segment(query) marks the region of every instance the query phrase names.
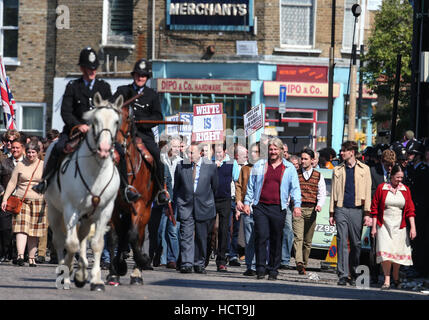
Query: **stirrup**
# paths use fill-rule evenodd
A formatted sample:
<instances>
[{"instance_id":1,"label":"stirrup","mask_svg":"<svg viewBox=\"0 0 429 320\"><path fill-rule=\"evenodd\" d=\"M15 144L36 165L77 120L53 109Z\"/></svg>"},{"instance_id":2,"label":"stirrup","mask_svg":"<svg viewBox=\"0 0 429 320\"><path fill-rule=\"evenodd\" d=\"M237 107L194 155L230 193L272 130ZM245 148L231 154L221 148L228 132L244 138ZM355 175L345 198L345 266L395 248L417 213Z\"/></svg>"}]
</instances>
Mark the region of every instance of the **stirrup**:
<instances>
[{"instance_id":1,"label":"stirrup","mask_svg":"<svg viewBox=\"0 0 429 320\"><path fill-rule=\"evenodd\" d=\"M169 200L170 202L170 197L168 191L164 189L163 189L159 191L158 192L155 197L157 205L161 206L162 205L168 204ZM160 200L160 196L161 194L165 194L164 199L163 198L161 202Z\"/></svg>"},{"instance_id":2,"label":"stirrup","mask_svg":"<svg viewBox=\"0 0 429 320\"><path fill-rule=\"evenodd\" d=\"M124 197L127 203L132 203L138 200L141 196L141 195L135 187L131 185L127 185L124 189ZM129 192L133 193L132 198L129 198L128 196L128 192Z\"/></svg>"}]
</instances>

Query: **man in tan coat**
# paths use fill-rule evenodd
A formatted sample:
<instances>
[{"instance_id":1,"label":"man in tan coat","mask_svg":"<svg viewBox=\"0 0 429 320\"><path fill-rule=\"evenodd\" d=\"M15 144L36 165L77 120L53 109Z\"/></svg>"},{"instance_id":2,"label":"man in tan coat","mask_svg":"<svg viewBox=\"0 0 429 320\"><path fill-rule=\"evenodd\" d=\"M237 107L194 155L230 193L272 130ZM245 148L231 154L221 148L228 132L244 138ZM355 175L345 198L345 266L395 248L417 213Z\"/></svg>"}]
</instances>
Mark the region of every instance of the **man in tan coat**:
<instances>
[{"instance_id":1,"label":"man in tan coat","mask_svg":"<svg viewBox=\"0 0 429 320\"><path fill-rule=\"evenodd\" d=\"M357 276L356 271L359 261L361 245L362 225L371 226L370 210L371 200L371 176L369 167L356 159L356 155L358 151L357 143L353 141L347 141L342 144L340 153L344 162L340 165L334 168L332 179L332 187L330 207L330 225L337 225L337 237L338 257L337 270L339 278L338 285L346 285L348 281L351 285L355 285ZM350 254L348 251L348 239L350 242Z\"/></svg>"}]
</instances>

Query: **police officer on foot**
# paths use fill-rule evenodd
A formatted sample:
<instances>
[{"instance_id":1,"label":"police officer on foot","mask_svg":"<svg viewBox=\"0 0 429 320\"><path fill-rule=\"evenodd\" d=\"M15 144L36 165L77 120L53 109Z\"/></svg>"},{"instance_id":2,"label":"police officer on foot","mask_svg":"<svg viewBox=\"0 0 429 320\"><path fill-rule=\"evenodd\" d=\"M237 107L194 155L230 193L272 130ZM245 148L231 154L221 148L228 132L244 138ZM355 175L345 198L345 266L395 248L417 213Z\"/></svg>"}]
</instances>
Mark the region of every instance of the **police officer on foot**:
<instances>
[{"instance_id":1,"label":"police officer on foot","mask_svg":"<svg viewBox=\"0 0 429 320\"><path fill-rule=\"evenodd\" d=\"M65 124L57 142L53 148L43 172L43 181L33 187L33 190L39 193L45 193L50 179L56 171L59 159L64 153L64 149L69 141L69 136L72 128L76 128L81 134L85 134L90 129L87 123L83 118L83 114L88 111L94 108L92 100L96 92L99 92L102 98L106 101L112 97L110 85L106 82L96 78L97 69L99 65L99 61L96 52L90 47L86 47L80 53L78 64L83 75L79 79L70 81L67 86L63 98L61 108L61 115Z\"/></svg>"},{"instance_id":2,"label":"police officer on foot","mask_svg":"<svg viewBox=\"0 0 429 320\"><path fill-rule=\"evenodd\" d=\"M136 62L133 70L131 74L134 80L131 84L119 87L112 100L116 99L121 94L126 101L140 94L143 94L130 104L135 121L142 120L163 120L163 116L160 103L159 97L156 91L146 86L147 81L152 77L151 64L145 59L141 59ZM157 200L159 204L166 204L168 200L166 194L164 187L164 165L160 159L160 151L155 141L152 129L157 124L142 124L136 123L137 135L141 139L145 146L152 156L154 160L156 169L156 182L160 191L157 196ZM123 152L119 152L121 156L120 165L121 171L126 167Z\"/></svg>"}]
</instances>

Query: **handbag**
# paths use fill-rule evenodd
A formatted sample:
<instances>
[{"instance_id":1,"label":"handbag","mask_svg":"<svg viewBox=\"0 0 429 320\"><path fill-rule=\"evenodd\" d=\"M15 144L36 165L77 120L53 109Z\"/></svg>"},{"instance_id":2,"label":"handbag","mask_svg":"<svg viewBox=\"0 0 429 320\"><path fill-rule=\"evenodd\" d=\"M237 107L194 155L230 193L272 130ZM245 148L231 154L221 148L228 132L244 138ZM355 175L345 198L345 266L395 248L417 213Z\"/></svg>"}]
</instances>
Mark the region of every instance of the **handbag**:
<instances>
[{"instance_id":1,"label":"handbag","mask_svg":"<svg viewBox=\"0 0 429 320\"><path fill-rule=\"evenodd\" d=\"M16 196L12 195L8 198L5 212L6 211L16 215L20 213L22 208L22 205L28 191L30 185L34 176L34 174L39 166L40 160L39 160L34 171L33 171L32 175L28 184L24 195L22 199Z\"/></svg>"}]
</instances>

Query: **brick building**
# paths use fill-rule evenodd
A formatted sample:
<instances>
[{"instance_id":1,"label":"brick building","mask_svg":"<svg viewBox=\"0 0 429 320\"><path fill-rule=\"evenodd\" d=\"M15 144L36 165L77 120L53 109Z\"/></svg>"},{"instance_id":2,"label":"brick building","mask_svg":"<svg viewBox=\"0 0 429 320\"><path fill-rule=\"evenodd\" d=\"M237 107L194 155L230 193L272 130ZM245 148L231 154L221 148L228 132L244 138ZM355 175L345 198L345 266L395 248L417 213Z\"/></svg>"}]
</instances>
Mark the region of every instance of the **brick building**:
<instances>
[{"instance_id":1,"label":"brick building","mask_svg":"<svg viewBox=\"0 0 429 320\"><path fill-rule=\"evenodd\" d=\"M242 127L242 115L253 106L262 103L266 106L267 124L285 127L283 132L278 134L289 143L292 136L302 137L298 146L309 145L319 149L325 145L327 112L327 74L330 39L332 0L221 0L217 1L151 0L87 0L83 1L71 0L0 0L3 54L8 61L6 69L11 81L11 88L18 103L18 128L33 132L43 132L51 126L60 130L63 124L58 113L62 95L68 80L79 76L78 55L82 47L91 46L98 52L100 60L99 76L110 82L113 90L118 86L130 82L130 72L135 61L142 57L152 60L154 77L150 85L157 88L161 95L163 110L166 116L191 111L194 103L223 102L229 128L236 129ZM349 9L356 0L337 0L336 17L335 71L334 76L335 88L333 142L336 150L342 140L344 98L347 88L351 41L354 19ZM382 0L359 0L362 8L356 31L356 44L365 43L377 5ZM277 123L278 89L281 83L298 86L311 92L307 94L288 93L287 111L281 123ZM193 83L203 82L207 85L182 92L161 87L162 79L174 80L173 84L180 85L188 78ZM371 133L370 122L371 100L365 100L362 130ZM311 77L297 78L290 74L301 72L311 73L322 69L323 81L315 81ZM5 9L18 11L18 19L10 25L5 24ZM66 17L70 17L68 28L55 28L58 17ZM41 108L44 121L37 121L37 108ZM17 44L16 48L11 45L8 34L13 34ZM25 127L36 122L44 122L36 128ZM15 49L10 58L6 56Z\"/></svg>"}]
</instances>

